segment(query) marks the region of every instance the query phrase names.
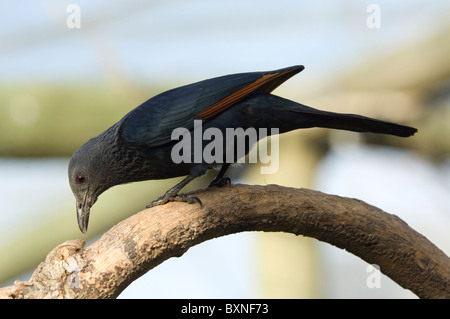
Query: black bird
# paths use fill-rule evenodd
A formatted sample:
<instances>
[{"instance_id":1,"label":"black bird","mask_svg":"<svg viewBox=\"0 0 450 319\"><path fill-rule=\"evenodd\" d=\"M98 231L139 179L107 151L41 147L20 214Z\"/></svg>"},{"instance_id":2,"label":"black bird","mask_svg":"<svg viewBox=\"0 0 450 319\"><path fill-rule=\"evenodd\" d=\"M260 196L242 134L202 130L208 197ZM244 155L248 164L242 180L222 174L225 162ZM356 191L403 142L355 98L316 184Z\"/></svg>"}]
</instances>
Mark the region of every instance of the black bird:
<instances>
[{"instance_id":1,"label":"black bird","mask_svg":"<svg viewBox=\"0 0 450 319\"><path fill-rule=\"evenodd\" d=\"M81 231L87 233L90 210L100 194L115 185L145 180L164 179L181 176L188 176L156 200L147 205L147 207L166 203L172 201L201 202L195 196L179 195L179 191L192 180L204 174L211 168L221 168L211 185L221 184L225 172L231 163L226 160L209 163L204 160L175 163L171 156L172 149L180 141L170 138L175 128L183 128L189 132L195 131L194 120L202 120L202 133L209 128L216 128L225 134L226 128L279 128L279 134L301 128L321 127L360 132L371 132L406 137L413 135L418 129L356 115L335 113L318 110L271 94L274 89L291 77L304 69L304 66L294 66L274 71L232 74L206 80L166 91L150 99L134 109L114 125L96 137L89 140L74 153L69 164L68 175L71 188L76 199L78 224ZM189 155L194 156L195 146L193 146ZM247 141L245 153L250 146ZM200 146L205 148L205 142Z\"/></svg>"}]
</instances>

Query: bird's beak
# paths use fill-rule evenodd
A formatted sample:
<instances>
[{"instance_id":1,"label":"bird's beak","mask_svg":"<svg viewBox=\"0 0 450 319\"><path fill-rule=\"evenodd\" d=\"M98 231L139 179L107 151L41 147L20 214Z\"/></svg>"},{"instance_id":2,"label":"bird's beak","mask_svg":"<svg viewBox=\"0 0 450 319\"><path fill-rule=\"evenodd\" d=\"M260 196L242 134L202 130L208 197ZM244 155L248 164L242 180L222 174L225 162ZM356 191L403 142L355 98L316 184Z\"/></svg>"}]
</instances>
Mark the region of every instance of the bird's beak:
<instances>
[{"instance_id":1,"label":"bird's beak","mask_svg":"<svg viewBox=\"0 0 450 319\"><path fill-rule=\"evenodd\" d=\"M82 233L86 234L88 227L91 204L91 201L87 198L87 194L86 193L84 197L79 203L77 200L77 217L79 228L80 229Z\"/></svg>"}]
</instances>

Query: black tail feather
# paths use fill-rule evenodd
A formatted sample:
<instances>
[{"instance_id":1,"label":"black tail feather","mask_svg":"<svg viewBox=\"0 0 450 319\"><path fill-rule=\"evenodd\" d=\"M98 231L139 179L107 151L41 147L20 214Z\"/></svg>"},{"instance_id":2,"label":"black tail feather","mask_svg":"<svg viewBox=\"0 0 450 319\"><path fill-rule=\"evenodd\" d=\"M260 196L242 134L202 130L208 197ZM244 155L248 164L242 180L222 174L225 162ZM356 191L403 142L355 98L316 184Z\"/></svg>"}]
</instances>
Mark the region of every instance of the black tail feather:
<instances>
[{"instance_id":1,"label":"black tail feather","mask_svg":"<svg viewBox=\"0 0 450 319\"><path fill-rule=\"evenodd\" d=\"M352 114L345 114L321 111L315 112L305 112L303 110L299 112L306 115L316 127L321 127L352 131L357 132L367 132L385 134L393 135L401 137L408 137L414 135L418 130L415 128L394 123L379 120Z\"/></svg>"},{"instance_id":2,"label":"black tail feather","mask_svg":"<svg viewBox=\"0 0 450 319\"><path fill-rule=\"evenodd\" d=\"M267 108L270 112L264 111L260 111L254 121L268 123L279 127L281 132L286 132L297 129L304 128L320 127L359 132L367 132L392 135L402 137L408 137L414 135L418 130L415 128L394 123L371 118L359 115L338 113L319 110L275 95L262 93L256 93L252 95L251 100L257 108ZM263 119L263 115L267 115L268 119Z\"/></svg>"}]
</instances>

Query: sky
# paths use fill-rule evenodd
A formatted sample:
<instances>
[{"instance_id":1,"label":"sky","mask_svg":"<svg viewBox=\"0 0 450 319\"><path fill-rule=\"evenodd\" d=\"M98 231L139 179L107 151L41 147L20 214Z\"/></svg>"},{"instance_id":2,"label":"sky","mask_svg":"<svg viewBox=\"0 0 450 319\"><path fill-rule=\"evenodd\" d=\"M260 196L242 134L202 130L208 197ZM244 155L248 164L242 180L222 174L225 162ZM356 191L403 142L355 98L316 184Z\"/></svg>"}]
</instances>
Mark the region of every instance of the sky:
<instances>
[{"instance_id":1,"label":"sky","mask_svg":"<svg viewBox=\"0 0 450 319\"><path fill-rule=\"evenodd\" d=\"M331 1L309 2L280 0L275 2L265 0L255 1L206 1L202 0L184 1L26 1L6 1L1 4L0 19L0 83L9 83L19 81L85 81L91 79L101 81L110 74L117 74L133 81L183 81L237 72L272 69L304 63L311 75L331 74L353 63L363 62L368 56L393 51L398 46L432 33L446 21L444 13L448 12L450 5L445 1L375 1L380 11L380 28L369 28L367 21L372 12L366 12L373 2L361 1ZM72 4L78 5L80 28L68 28L73 12L66 9Z\"/></svg>"}]
</instances>

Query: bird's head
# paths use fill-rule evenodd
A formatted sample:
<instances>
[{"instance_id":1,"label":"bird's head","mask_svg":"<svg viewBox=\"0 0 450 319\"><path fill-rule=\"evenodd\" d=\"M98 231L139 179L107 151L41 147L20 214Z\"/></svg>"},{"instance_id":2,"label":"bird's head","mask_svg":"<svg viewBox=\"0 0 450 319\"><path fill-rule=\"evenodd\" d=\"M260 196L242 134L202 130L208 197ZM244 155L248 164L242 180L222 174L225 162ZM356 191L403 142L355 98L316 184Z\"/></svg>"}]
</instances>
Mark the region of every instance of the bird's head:
<instances>
[{"instance_id":1,"label":"bird's head","mask_svg":"<svg viewBox=\"0 0 450 319\"><path fill-rule=\"evenodd\" d=\"M87 232L90 210L93 205L96 201L99 195L111 186L108 182L108 175L105 171L106 161L97 144L95 138L87 142L74 153L69 163L68 172L69 183L76 200L77 219L80 230L84 233Z\"/></svg>"}]
</instances>

